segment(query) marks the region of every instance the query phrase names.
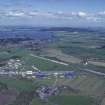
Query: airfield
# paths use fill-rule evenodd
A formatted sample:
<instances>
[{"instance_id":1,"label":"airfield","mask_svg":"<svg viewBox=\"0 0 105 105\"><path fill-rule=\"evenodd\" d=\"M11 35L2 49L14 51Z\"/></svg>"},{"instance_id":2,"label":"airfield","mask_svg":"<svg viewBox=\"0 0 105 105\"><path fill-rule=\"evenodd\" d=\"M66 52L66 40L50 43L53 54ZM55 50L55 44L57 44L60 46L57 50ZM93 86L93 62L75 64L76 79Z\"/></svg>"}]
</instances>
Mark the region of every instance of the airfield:
<instances>
[{"instance_id":1,"label":"airfield","mask_svg":"<svg viewBox=\"0 0 105 105\"><path fill-rule=\"evenodd\" d=\"M87 105L95 105L95 103L99 103L101 99L99 100L96 99L99 97L103 97L105 91L104 84L105 84L104 77L93 73L82 71L84 66L77 67L80 65L78 63L76 67L75 64L71 64L66 62L62 63L64 62L60 60L59 61L58 60L53 61L54 59L50 61L49 58L43 59L43 56L42 59L39 55L35 56L31 56L33 53L32 52L25 49L11 49L11 53L7 53L4 49L1 53L1 57L5 57L1 59L5 59L5 61L7 57L9 60L7 64L4 68L5 72L7 69L11 75L9 75L1 76L0 78L1 86L2 88L2 84L6 84L7 88L11 90L11 88L14 88L14 94L10 92L10 94L13 94L14 96L18 96L18 94L24 91L25 93L26 91L27 96L25 99L19 98L18 100L26 101L27 104L27 98L30 96L27 94L31 94L31 92L35 92L34 93L32 100L31 105L33 105L36 103L38 103L38 105L44 105L42 104L48 105L46 104L50 105L53 102L58 104L65 105L65 103L68 105L68 103L72 103L75 105L75 104L80 105L86 102L87 100ZM42 86L55 86L57 87L68 86L71 88L69 89L65 89L60 92L57 96L53 96L48 97L49 102L43 102L43 100L41 101L40 97L36 96L35 95L36 90ZM43 77L43 75L38 74L38 78L34 76L29 73L26 76L22 75L15 75L17 76L12 75L15 71L16 74L16 71L20 72L20 74L25 73L30 71L35 72L41 71L41 72L53 74L53 76L47 77ZM64 72L65 72L68 71L74 71L77 75L76 74L75 78L65 78L62 76L61 75L56 78L57 72L58 74ZM63 101L62 104L60 102L59 104L61 97ZM15 61L18 61L18 67L16 66L17 62ZM11 62L10 58L11 60L12 58L12 64ZM17 102L13 101L15 102L13 103L19 103ZM24 94L23 96L20 97L24 97ZM55 62L55 61L57 61L59 62ZM13 57L18 57L16 58ZM3 69L2 67L1 70ZM70 100L71 98L71 102Z\"/></svg>"}]
</instances>

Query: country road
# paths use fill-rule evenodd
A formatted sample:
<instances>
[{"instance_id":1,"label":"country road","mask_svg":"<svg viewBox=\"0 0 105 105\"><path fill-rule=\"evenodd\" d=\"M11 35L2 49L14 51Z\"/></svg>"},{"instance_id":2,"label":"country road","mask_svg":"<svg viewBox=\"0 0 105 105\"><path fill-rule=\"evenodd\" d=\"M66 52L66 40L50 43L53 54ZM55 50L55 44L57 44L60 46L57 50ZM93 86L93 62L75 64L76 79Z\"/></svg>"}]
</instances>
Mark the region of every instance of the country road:
<instances>
[{"instance_id":1,"label":"country road","mask_svg":"<svg viewBox=\"0 0 105 105\"><path fill-rule=\"evenodd\" d=\"M46 58L34 55L35 54L30 54L30 56L31 56L45 60L50 61L54 63L55 63L67 66L70 64L62 62L54 60L53 60Z\"/></svg>"},{"instance_id":2,"label":"country road","mask_svg":"<svg viewBox=\"0 0 105 105\"><path fill-rule=\"evenodd\" d=\"M105 76L105 73L94 71L96 70L84 69L84 71L92 73L97 75L104 76Z\"/></svg>"}]
</instances>

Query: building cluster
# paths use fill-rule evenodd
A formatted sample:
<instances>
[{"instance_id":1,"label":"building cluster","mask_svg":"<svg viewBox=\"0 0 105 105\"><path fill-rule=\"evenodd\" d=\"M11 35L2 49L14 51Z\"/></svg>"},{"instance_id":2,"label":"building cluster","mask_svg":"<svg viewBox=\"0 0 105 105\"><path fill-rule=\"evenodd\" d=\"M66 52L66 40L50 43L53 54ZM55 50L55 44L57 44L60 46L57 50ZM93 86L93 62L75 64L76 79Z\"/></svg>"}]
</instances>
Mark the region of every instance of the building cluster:
<instances>
[{"instance_id":1,"label":"building cluster","mask_svg":"<svg viewBox=\"0 0 105 105\"><path fill-rule=\"evenodd\" d=\"M45 78L49 79L54 78L62 78L73 79L78 75L73 71L53 71L55 72L49 71L35 71L37 72L30 71L26 71L25 73L26 75L24 76L28 77L32 78L30 77L34 78L45 79Z\"/></svg>"},{"instance_id":2,"label":"building cluster","mask_svg":"<svg viewBox=\"0 0 105 105\"><path fill-rule=\"evenodd\" d=\"M39 88L36 90L37 95L39 96L41 100L47 101L48 97L53 96L55 96L59 94L59 90L58 87L48 86L43 86Z\"/></svg>"},{"instance_id":3,"label":"building cluster","mask_svg":"<svg viewBox=\"0 0 105 105\"><path fill-rule=\"evenodd\" d=\"M0 75L15 76L22 76L24 78L34 78L43 79L48 78L46 79L55 78L62 78L73 79L78 75L73 71L56 71L54 72L50 71L52 72L48 71L21 71L10 69L7 70L7 69L0 68Z\"/></svg>"},{"instance_id":4,"label":"building cluster","mask_svg":"<svg viewBox=\"0 0 105 105\"><path fill-rule=\"evenodd\" d=\"M12 69L19 69L20 66L22 66L21 60L19 59L11 59L7 62L7 66Z\"/></svg>"},{"instance_id":5,"label":"building cluster","mask_svg":"<svg viewBox=\"0 0 105 105\"><path fill-rule=\"evenodd\" d=\"M40 70L34 66L32 66L34 69L34 71L30 71L29 69L29 71L25 71L25 70L26 69L22 70L24 67L23 66L24 62L23 62L19 59L9 59L6 63L6 65L1 67L0 68L0 77L1 75L12 76L22 76L24 78L42 78L40 79L48 78L46 79L55 78L65 78L72 79L76 77L77 76L76 72L72 71L56 71L50 70L52 71L46 71Z\"/></svg>"}]
</instances>

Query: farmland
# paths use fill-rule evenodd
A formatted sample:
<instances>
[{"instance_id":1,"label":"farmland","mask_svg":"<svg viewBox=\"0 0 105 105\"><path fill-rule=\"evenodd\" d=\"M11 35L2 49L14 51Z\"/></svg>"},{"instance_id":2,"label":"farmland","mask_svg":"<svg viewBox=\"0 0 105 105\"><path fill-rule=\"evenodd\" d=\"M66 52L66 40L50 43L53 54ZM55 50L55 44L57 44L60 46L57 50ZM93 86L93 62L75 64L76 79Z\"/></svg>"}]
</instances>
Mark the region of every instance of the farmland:
<instances>
[{"instance_id":1,"label":"farmland","mask_svg":"<svg viewBox=\"0 0 105 105\"><path fill-rule=\"evenodd\" d=\"M5 72L9 73L13 72L11 73L21 72L19 75L0 75L0 97L4 100L0 100L0 102L3 105L16 105L56 105L54 104L61 105L97 105L100 103L104 103L105 83L105 79L104 75L105 71L105 53L104 55L105 50L103 46L104 46L104 39L98 35L100 33L96 32L80 32L58 31L48 31L48 33L53 33L55 39L54 42L50 39L42 40L38 41L29 39L30 38L28 38L21 41L23 42L17 43L16 39L12 39L13 43L15 43L14 45L10 43L12 41L11 40L7 41L7 45L1 46L0 51L0 70L1 74ZM58 94L49 96L43 100L41 99L40 94L36 93L37 89L43 89L43 87L58 89ZM45 77L35 77L35 72L38 72L40 74L46 73L50 74L50 76L43 78ZM75 72L74 77L73 79L71 73L69 78L66 78L65 75L68 72L66 71L71 72L69 71ZM23 72L28 73L34 72L33 73L32 75L28 74L25 76L21 73L25 73ZM103 76L98 74L103 73ZM41 33L44 32L45 31L41 31ZM89 70L91 71L93 72L89 72ZM13 41L15 40L16 42ZM94 73L97 72L99 73ZM8 95L10 94L11 96Z\"/></svg>"}]
</instances>

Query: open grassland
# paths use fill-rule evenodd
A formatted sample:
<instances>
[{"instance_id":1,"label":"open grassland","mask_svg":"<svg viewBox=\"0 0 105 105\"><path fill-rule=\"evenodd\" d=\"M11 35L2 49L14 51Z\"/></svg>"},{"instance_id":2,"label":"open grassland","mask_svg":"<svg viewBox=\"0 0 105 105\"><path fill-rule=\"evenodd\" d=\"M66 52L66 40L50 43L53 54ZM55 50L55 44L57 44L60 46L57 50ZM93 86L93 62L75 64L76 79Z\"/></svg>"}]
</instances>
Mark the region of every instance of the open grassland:
<instances>
[{"instance_id":1,"label":"open grassland","mask_svg":"<svg viewBox=\"0 0 105 105\"><path fill-rule=\"evenodd\" d=\"M49 102L44 102L39 99L36 97L35 97L32 101L30 105L53 105Z\"/></svg>"},{"instance_id":2,"label":"open grassland","mask_svg":"<svg viewBox=\"0 0 105 105\"><path fill-rule=\"evenodd\" d=\"M64 79L58 78L56 84L55 83L55 79L51 79L37 80L37 83L39 83L39 85L52 85L63 86L61 85L65 86L68 86L79 91L79 93L77 94L84 95L97 97L99 96L103 96L105 91L105 80L103 78L92 75L88 74L90 75L84 76L80 76L74 79ZM60 94L68 95L71 94L71 91L67 91L66 93L65 91Z\"/></svg>"},{"instance_id":3,"label":"open grassland","mask_svg":"<svg viewBox=\"0 0 105 105\"><path fill-rule=\"evenodd\" d=\"M80 76L72 80L70 79L60 79L59 77L55 85L55 80L54 78L48 79L35 79L31 80L15 78L16 79L10 78L0 78L0 83L5 84L9 88L15 89L20 94L17 96L17 100L19 100L15 102L14 100L13 104L10 105L17 105L19 104L15 104L20 102L20 99L23 102L27 102L30 96L32 97L29 102L32 105L36 104L41 105L49 105L53 103L59 105L71 105L69 104L76 105L86 104L89 105L97 105L95 104L97 97L102 97L105 91L105 82L103 78L100 78L96 76L92 75L88 74L90 75L84 76ZM39 87L44 85L55 86L68 86L72 88L71 90L65 90L61 91L59 95L58 96L54 96L50 98L49 99L48 103L46 103L42 101L37 97L32 94L33 92L35 95L35 90ZM78 90L77 92L73 92L72 89ZM62 102L59 100L62 99ZM26 94L25 96L23 95ZM18 98L21 97L23 98ZM24 103L23 105L25 105Z\"/></svg>"},{"instance_id":4,"label":"open grassland","mask_svg":"<svg viewBox=\"0 0 105 105\"><path fill-rule=\"evenodd\" d=\"M40 70L56 70L54 71L58 70L62 70L60 71L65 70L72 70L73 68L73 66L71 65L67 66L59 63L53 62L49 60L42 59L41 57L34 57L30 55L34 52L32 52L25 49L18 48L14 49L11 49L9 54L6 50L1 51L0 54L1 54L0 59L3 59L8 60L13 58L14 57L18 57L23 63L23 67L25 68L21 70L33 70L32 66L34 65L36 67Z\"/></svg>"},{"instance_id":5,"label":"open grassland","mask_svg":"<svg viewBox=\"0 0 105 105\"><path fill-rule=\"evenodd\" d=\"M80 33L76 32L78 33L66 32L55 32L55 35L58 37L59 41L55 43L54 43L53 47L55 48L59 48L60 49L65 53L73 56L78 57L80 58L90 56L88 57L98 58L105 59L103 58L105 55L104 53L105 51L104 47L103 49L97 49L102 45L104 45L104 40L96 33L91 33L85 32L87 33L82 32L84 33L78 32Z\"/></svg>"},{"instance_id":6,"label":"open grassland","mask_svg":"<svg viewBox=\"0 0 105 105\"><path fill-rule=\"evenodd\" d=\"M61 52L62 51L56 48L57 49L49 49L51 48L47 49L46 48L45 55L51 57L55 57L55 58L68 63L73 64L77 64L81 62L81 60L73 56L68 55Z\"/></svg>"},{"instance_id":7,"label":"open grassland","mask_svg":"<svg viewBox=\"0 0 105 105\"><path fill-rule=\"evenodd\" d=\"M32 100L32 101L31 105L36 105L34 104L39 105L95 105L95 102L93 98L84 96L75 96L69 95L71 96L66 96L62 95L64 96L56 96L49 98L49 101L47 103L39 100L39 99L36 98Z\"/></svg>"},{"instance_id":8,"label":"open grassland","mask_svg":"<svg viewBox=\"0 0 105 105\"><path fill-rule=\"evenodd\" d=\"M80 96L55 96L57 97L52 97L50 98L51 102L56 103L58 105L95 105L94 99L90 98L92 97Z\"/></svg>"},{"instance_id":9,"label":"open grassland","mask_svg":"<svg viewBox=\"0 0 105 105\"><path fill-rule=\"evenodd\" d=\"M31 91L35 89L35 85L32 84L34 83L30 80L24 79L20 79L6 78L0 78L0 83L6 84L8 88L14 88L19 91Z\"/></svg>"},{"instance_id":10,"label":"open grassland","mask_svg":"<svg viewBox=\"0 0 105 105\"><path fill-rule=\"evenodd\" d=\"M33 53L31 52L24 49L12 49L10 53L7 53L8 57L12 58L10 57L15 56L19 56L21 60L21 61L25 62L23 64L24 69L21 70L35 70L32 67L32 65L36 65L34 66L41 70L45 70L45 71L47 70L49 71L56 70L54 71L58 70L62 71L63 70L79 70L84 66L78 65L73 65L73 64L69 66L59 65L61 64L56 64L56 63L41 59L36 57L37 58L30 56L30 53ZM57 81L57 85L68 85L74 88L80 89L82 93L83 93L91 95L102 95L104 93L105 89L104 86L105 88L105 83L104 79L93 75L88 74L88 76L82 76L75 78L77 79L72 80L60 79ZM15 84L18 89L21 90L20 88L24 88L23 89L29 86L29 88L31 91L30 87L33 86L30 82L24 80L24 82L21 81L23 80L18 80L14 82L14 80L7 80L9 79L5 80L2 82L9 84L7 85L12 85L13 83L13 87L15 82L17 84ZM47 80L38 80L34 81L40 84L48 84L46 85L50 84L50 85L54 83L55 80L49 79L45 79ZM94 66L88 66L86 67L94 69ZM103 67L102 69L104 69ZM21 87L17 87L19 86Z\"/></svg>"},{"instance_id":11,"label":"open grassland","mask_svg":"<svg viewBox=\"0 0 105 105\"><path fill-rule=\"evenodd\" d=\"M92 75L88 75L86 76L80 76L72 80L73 79L62 79L58 78L56 83L55 85L55 80L54 78L46 79L48 78L44 79L38 79L30 80L24 79L20 79L4 78L0 78L0 83L6 84L7 86L11 88L11 87L17 89L19 91L32 91L36 89L38 87L43 85L47 85L52 86L50 85L54 86L52 85L63 86L61 85L65 86L69 86L73 88L74 89L79 90L79 93L78 94L93 96L97 97L98 96L102 96L104 94L105 90L105 80L102 78ZM65 92L61 93L64 94L68 95L72 92L70 91L68 91L67 94Z\"/></svg>"},{"instance_id":12,"label":"open grassland","mask_svg":"<svg viewBox=\"0 0 105 105\"><path fill-rule=\"evenodd\" d=\"M50 44L48 48L45 51L44 55L48 57L54 57L59 60L69 63L70 65L74 64L76 66L74 67L79 66L76 68L78 71L78 68L84 69L84 67L90 69L101 72L105 72L105 47L101 48L105 43L105 42L102 37L101 38L99 34L98 36L98 33L80 32L67 32L59 31L54 33L59 40L55 43L54 44ZM88 58L86 59L88 59L88 65L86 66L85 67L82 63L84 59ZM79 64L81 65L78 65Z\"/></svg>"}]
</instances>

